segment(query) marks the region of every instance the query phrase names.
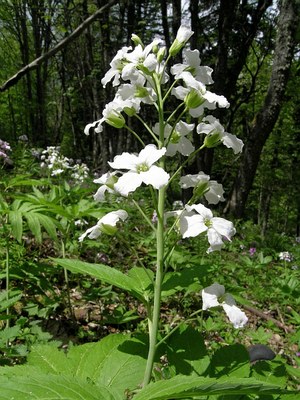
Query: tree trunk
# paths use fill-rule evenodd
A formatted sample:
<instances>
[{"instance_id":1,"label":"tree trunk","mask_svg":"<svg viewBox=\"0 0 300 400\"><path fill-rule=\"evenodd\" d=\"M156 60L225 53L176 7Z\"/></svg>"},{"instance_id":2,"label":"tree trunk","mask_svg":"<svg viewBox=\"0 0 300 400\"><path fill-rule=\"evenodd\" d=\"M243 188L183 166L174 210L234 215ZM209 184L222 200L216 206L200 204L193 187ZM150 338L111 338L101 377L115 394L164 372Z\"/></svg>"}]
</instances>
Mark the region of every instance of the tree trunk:
<instances>
[{"instance_id":1,"label":"tree trunk","mask_svg":"<svg viewBox=\"0 0 300 400\"><path fill-rule=\"evenodd\" d=\"M226 213L230 213L237 218L241 218L244 216L247 199L252 186L258 165L262 149L276 122L284 99L284 94L293 55L298 16L296 9L296 0L282 0L280 7L280 13L278 21L278 29L271 77L267 94L263 105L257 114L255 118L242 154L241 164L237 175L227 204L224 211Z\"/></svg>"}]
</instances>

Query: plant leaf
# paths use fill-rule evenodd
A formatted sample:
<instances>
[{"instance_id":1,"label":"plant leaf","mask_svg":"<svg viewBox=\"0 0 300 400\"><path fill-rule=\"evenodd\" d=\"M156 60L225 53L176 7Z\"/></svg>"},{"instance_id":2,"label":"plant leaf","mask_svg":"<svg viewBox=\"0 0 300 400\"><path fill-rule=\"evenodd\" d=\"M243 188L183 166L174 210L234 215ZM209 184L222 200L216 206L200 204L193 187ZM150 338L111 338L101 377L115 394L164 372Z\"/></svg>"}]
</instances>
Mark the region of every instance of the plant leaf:
<instances>
[{"instance_id":1,"label":"plant leaf","mask_svg":"<svg viewBox=\"0 0 300 400\"><path fill-rule=\"evenodd\" d=\"M31 400L35 399L40 400L96 400L116 400L115 395L108 388L94 385L82 380L77 377L43 374L35 372L29 376L22 375L12 376L0 376L0 385L1 389L0 396L0 400L6 400L10 399L21 400Z\"/></svg>"},{"instance_id":2,"label":"plant leaf","mask_svg":"<svg viewBox=\"0 0 300 400\"><path fill-rule=\"evenodd\" d=\"M9 221L11 225L12 234L16 240L20 243L22 239L23 229L23 225L22 214L23 213L18 210L10 210L8 214L9 220Z\"/></svg>"},{"instance_id":3,"label":"plant leaf","mask_svg":"<svg viewBox=\"0 0 300 400\"><path fill-rule=\"evenodd\" d=\"M292 393L292 395L296 392L289 392L279 386L275 385L266 384L260 381L255 380L251 378L240 378L228 379L228 377L219 379L179 375L166 381L159 381L148 385L133 398L135 400L160 400L181 399L185 399L189 397L217 395L254 394L259 395Z\"/></svg>"},{"instance_id":4,"label":"plant leaf","mask_svg":"<svg viewBox=\"0 0 300 400\"><path fill-rule=\"evenodd\" d=\"M63 259L53 259L57 264L69 270L74 273L87 274L100 280L110 285L113 285L119 288L127 291L140 300L144 302L145 300L143 295L143 291L136 285L136 281L129 276L113 268L103 264L93 264L85 262L79 260Z\"/></svg>"},{"instance_id":5,"label":"plant leaf","mask_svg":"<svg viewBox=\"0 0 300 400\"><path fill-rule=\"evenodd\" d=\"M209 365L210 360L207 354L206 348L203 337L201 334L190 326L186 325L182 325L177 331L173 333L168 341L167 356L170 365L174 366L177 374L191 375L192 374L203 375Z\"/></svg>"}]
</instances>

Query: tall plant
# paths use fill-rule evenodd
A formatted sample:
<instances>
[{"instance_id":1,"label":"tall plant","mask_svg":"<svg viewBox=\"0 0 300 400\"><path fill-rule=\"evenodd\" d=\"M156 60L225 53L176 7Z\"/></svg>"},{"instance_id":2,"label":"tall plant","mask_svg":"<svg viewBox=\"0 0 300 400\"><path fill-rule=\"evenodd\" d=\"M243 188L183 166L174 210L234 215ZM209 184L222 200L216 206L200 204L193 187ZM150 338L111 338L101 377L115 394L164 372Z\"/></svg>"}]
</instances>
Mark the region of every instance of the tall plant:
<instances>
[{"instance_id":1,"label":"tall plant","mask_svg":"<svg viewBox=\"0 0 300 400\"><path fill-rule=\"evenodd\" d=\"M120 196L133 203L156 237L156 260L154 270L145 265L131 268L127 274L102 264L91 264L76 260L56 259L57 263L73 272L88 274L124 290L144 304L147 311L148 329L148 341L139 336L121 335L111 335L96 343L71 348L67 356L48 347L34 349L26 367L19 368L12 379L0 376L0 385L5 388L5 395L16 396L14 385L27 394L37 394L36 381L39 386L39 398L43 399L55 392L54 398L119 399L153 400L199 398L206 396L231 395L231 399L244 394L278 394L284 392L279 386L250 378L249 358L245 349L238 345L223 350L222 354L216 354L210 364L201 333L184 323L180 323L163 336L160 331L162 298L186 288L188 279L194 271L188 268L179 275L168 271L170 257L175 248L173 236L187 238L205 235L209 244L207 253L220 250L236 233L232 222L213 215L212 211L197 201L204 196L207 202L214 204L223 199L223 187L201 172L195 175L180 176L183 168L203 148L216 146L221 143L239 153L244 143L235 136L226 132L217 119L207 114L207 110L230 106L225 97L217 95L207 90L205 86L212 83L212 69L200 65L199 51L186 48L186 44L193 32L182 25L168 52L159 39L145 46L135 34L132 38L136 47L125 47L119 50L102 82L104 86L111 80L118 88L115 98L105 106L102 118L86 127L86 135L92 127L100 133L104 122L117 128L126 128L136 137L142 148L139 154L124 153L115 157L109 164L112 170L101 176L96 182L101 185L94 198L103 202L107 196ZM236 329L243 327L247 321L246 315L236 305L233 297L225 292L224 286L214 283L202 290L203 306L189 317L186 322L205 310L221 306ZM129 217L125 209L117 209L103 216L97 223L80 236L79 240L96 239L102 234L115 235ZM189 202L179 210L166 211L166 194L170 185L177 181L183 189L193 188L193 195ZM154 383L154 362L161 347L166 352L170 369L171 379L161 374ZM154 216L150 217L134 194L142 184L148 187L153 204ZM144 143L138 132L132 130L126 120L126 115L138 119L153 143ZM139 114L143 103L153 108L158 122L152 126L142 119ZM193 129L205 137L203 146L196 150L189 138ZM169 162L178 153L187 159L173 172ZM183 63L170 66L171 60L184 48ZM179 102L174 110L169 110L170 97L174 96ZM224 368L219 369L220 361ZM194 118L196 123L189 122Z\"/></svg>"}]
</instances>

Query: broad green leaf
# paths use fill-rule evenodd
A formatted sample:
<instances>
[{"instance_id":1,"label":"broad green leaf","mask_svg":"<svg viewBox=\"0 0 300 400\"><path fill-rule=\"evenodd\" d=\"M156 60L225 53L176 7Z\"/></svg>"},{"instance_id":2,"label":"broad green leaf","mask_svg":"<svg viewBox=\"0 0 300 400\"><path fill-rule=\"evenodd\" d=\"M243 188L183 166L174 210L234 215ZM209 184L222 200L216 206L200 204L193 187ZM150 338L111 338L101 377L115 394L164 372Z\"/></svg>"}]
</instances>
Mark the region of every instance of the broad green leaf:
<instances>
[{"instance_id":1,"label":"broad green leaf","mask_svg":"<svg viewBox=\"0 0 300 400\"><path fill-rule=\"evenodd\" d=\"M162 400L185 399L199 396L220 395L234 395L253 394L260 395L288 393L288 391L276 385L266 384L263 382L255 380L251 378L221 378L217 379L213 378L198 377L192 376L181 376L180 375L165 381L159 381L148 385L135 396L134 395L133 400ZM289 392L292 394L295 392Z\"/></svg>"},{"instance_id":2,"label":"broad green leaf","mask_svg":"<svg viewBox=\"0 0 300 400\"><path fill-rule=\"evenodd\" d=\"M207 369L210 361L208 357L204 340L201 334L190 326L182 325L170 338L168 341L167 354L168 360L171 366L174 366L177 374L191 375L192 374L203 375Z\"/></svg>"},{"instance_id":3,"label":"broad green leaf","mask_svg":"<svg viewBox=\"0 0 300 400\"><path fill-rule=\"evenodd\" d=\"M225 346L215 352L213 356L211 361L210 376L213 377L220 378L225 375L232 377L246 378L249 377L250 371L249 355L246 348L238 343L233 345Z\"/></svg>"},{"instance_id":4,"label":"broad green leaf","mask_svg":"<svg viewBox=\"0 0 300 400\"><path fill-rule=\"evenodd\" d=\"M74 273L79 273L89 275L102 281L110 285L113 285L119 288L127 291L140 300L143 301L145 300L143 296L143 290L136 285L136 281L129 276L113 268L103 264L93 264L85 262L79 260L63 259L53 259L57 264L69 270Z\"/></svg>"},{"instance_id":5,"label":"broad green leaf","mask_svg":"<svg viewBox=\"0 0 300 400\"><path fill-rule=\"evenodd\" d=\"M64 352L58 349L52 345L37 345L32 347L32 349L28 356L27 361L27 365L32 366L39 369L40 372L47 374L59 374L61 373L65 375L72 374L72 364L68 360Z\"/></svg>"},{"instance_id":6,"label":"broad green leaf","mask_svg":"<svg viewBox=\"0 0 300 400\"><path fill-rule=\"evenodd\" d=\"M148 292L150 296L153 292L153 282L154 276L153 271L149 270L145 270L144 268L138 267L134 267L128 271L128 276L134 280L136 284L136 286L141 288L144 293Z\"/></svg>"},{"instance_id":7,"label":"broad green leaf","mask_svg":"<svg viewBox=\"0 0 300 400\"><path fill-rule=\"evenodd\" d=\"M35 372L35 373L28 376L22 375L18 375L9 377L5 376L0 376L0 400L51 400L120 400L121 398L117 398L109 388L94 385L90 382L87 382L77 377L53 375L49 374L43 374Z\"/></svg>"},{"instance_id":8,"label":"broad green leaf","mask_svg":"<svg viewBox=\"0 0 300 400\"><path fill-rule=\"evenodd\" d=\"M113 388L119 393L123 393L127 389L132 390L138 387L142 382L146 364L146 358L148 349L145 343L135 338L130 338L130 335L115 334L107 336L97 343L92 343L81 346L77 346L70 349L67 356L74 366L74 374L82 378L87 378L100 385Z\"/></svg>"},{"instance_id":9,"label":"broad green leaf","mask_svg":"<svg viewBox=\"0 0 300 400\"><path fill-rule=\"evenodd\" d=\"M89 378L94 381L99 378L100 373L103 368L103 364L107 357L108 359L111 355L124 341L129 339L131 337L128 335L116 334L105 337L98 342L93 343L89 343L79 346L75 346L71 347L67 354L67 359L73 364L72 368L74 375L83 378Z\"/></svg>"}]
</instances>

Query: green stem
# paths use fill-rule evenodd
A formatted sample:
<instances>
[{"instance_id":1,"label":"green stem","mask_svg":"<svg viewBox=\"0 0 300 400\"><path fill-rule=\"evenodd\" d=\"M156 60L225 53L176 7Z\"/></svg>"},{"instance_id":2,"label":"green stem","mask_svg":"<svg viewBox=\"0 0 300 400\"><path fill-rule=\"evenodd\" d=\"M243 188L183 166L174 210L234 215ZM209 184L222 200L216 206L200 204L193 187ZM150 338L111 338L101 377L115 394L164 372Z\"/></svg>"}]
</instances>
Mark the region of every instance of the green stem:
<instances>
[{"instance_id":1,"label":"green stem","mask_svg":"<svg viewBox=\"0 0 300 400\"><path fill-rule=\"evenodd\" d=\"M6 261L5 266L6 264L6 273L5 271L6 277L6 297L7 303L9 300L9 296L10 280L9 261L9 239L7 236L6 243ZM6 309L7 320L6 321L6 329L9 328L10 324L10 320L9 319L10 311L8 306Z\"/></svg>"},{"instance_id":2,"label":"green stem","mask_svg":"<svg viewBox=\"0 0 300 400\"><path fill-rule=\"evenodd\" d=\"M157 337L159 325L160 317L161 293L161 289L163 280L164 272L163 274L164 266L164 214L165 192L165 188L159 189L158 210L157 241L157 264L156 277L154 287L154 301L152 313L148 314L149 338L149 348L146 368L144 377L143 386L145 386L149 383L151 378L155 355L157 346Z\"/></svg>"},{"instance_id":3,"label":"green stem","mask_svg":"<svg viewBox=\"0 0 300 400\"><path fill-rule=\"evenodd\" d=\"M66 268L64 266L64 277L66 285L66 288L67 302L70 314L71 317L74 318L74 314L71 302L70 289L68 274L68 272ZM63 240L61 240L62 257L65 258L65 244Z\"/></svg>"},{"instance_id":4,"label":"green stem","mask_svg":"<svg viewBox=\"0 0 300 400\"><path fill-rule=\"evenodd\" d=\"M207 146L203 145L197 149L192 153L190 155L181 165L175 172L171 177L169 180L168 185L170 185L171 181L178 175L186 164L200 151Z\"/></svg>"},{"instance_id":5,"label":"green stem","mask_svg":"<svg viewBox=\"0 0 300 400\"><path fill-rule=\"evenodd\" d=\"M164 250L165 246L164 241L164 212L166 191L166 187L159 189L158 195L157 218L156 241L156 276L154 286L154 295L153 308L148 313L149 343L148 357L146 367L143 384L143 388L150 383L153 367L156 350L157 339L160 319L161 295L162 284L164 276ZM158 100L159 132L159 147L161 148L164 143L164 113L161 89L159 78L158 76L154 76L154 81ZM159 163L160 167L164 169L165 165L165 161L162 157Z\"/></svg>"},{"instance_id":6,"label":"green stem","mask_svg":"<svg viewBox=\"0 0 300 400\"><path fill-rule=\"evenodd\" d=\"M143 147L145 147L145 143L143 141L135 131L131 129L128 125L125 124L124 127L131 133L135 136L137 140L141 143Z\"/></svg>"}]
</instances>

